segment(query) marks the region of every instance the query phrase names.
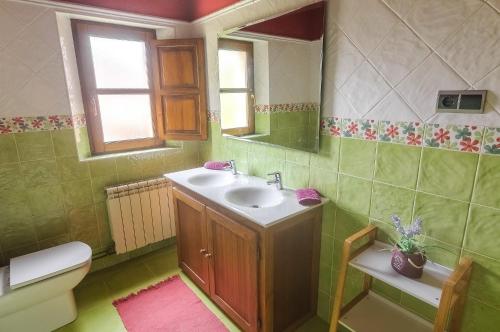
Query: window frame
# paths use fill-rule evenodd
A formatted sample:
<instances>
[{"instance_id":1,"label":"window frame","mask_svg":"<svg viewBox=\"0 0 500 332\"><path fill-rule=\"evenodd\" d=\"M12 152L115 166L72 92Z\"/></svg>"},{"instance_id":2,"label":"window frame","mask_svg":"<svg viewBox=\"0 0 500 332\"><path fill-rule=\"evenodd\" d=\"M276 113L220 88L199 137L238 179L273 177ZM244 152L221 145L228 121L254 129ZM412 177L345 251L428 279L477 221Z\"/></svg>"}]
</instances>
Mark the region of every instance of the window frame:
<instances>
[{"instance_id":1,"label":"window frame","mask_svg":"<svg viewBox=\"0 0 500 332\"><path fill-rule=\"evenodd\" d=\"M153 148L164 146L164 141L160 139L155 106L155 97L152 70L150 42L155 39L155 30L90 21L71 19L74 43L85 114L87 122L89 138L92 154L95 155ZM90 44L90 36L122 40L140 41L145 43L147 73L149 89L132 88L97 88ZM109 142L104 142L98 99L98 94L129 95L150 95L151 118L153 129L153 137Z\"/></svg>"},{"instance_id":2,"label":"window frame","mask_svg":"<svg viewBox=\"0 0 500 332\"><path fill-rule=\"evenodd\" d=\"M227 50L243 51L247 53L247 69L246 67L247 75L247 88L219 88L219 96L225 93L241 93L243 92L247 94L247 116L248 122L246 127L231 128L227 129L222 129L222 123L221 128L222 133L237 136L247 135L255 133L255 117L254 72L253 43L249 41L231 39L223 38L219 38L218 43L218 53L220 49ZM222 108L221 110L221 117L222 115Z\"/></svg>"}]
</instances>

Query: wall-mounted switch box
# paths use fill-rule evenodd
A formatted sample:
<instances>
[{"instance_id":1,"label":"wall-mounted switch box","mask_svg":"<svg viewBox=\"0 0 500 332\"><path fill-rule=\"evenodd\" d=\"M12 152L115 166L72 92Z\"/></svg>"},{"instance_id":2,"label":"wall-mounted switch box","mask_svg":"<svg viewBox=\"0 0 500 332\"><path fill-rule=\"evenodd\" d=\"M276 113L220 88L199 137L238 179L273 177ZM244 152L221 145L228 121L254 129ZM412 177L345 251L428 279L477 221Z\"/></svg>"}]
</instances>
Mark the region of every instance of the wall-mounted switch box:
<instances>
[{"instance_id":1,"label":"wall-mounted switch box","mask_svg":"<svg viewBox=\"0 0 500 332\"><path fill-rule=\"evenodd\" d=\"M457 90L453 91L438 91L437 112L444 113L469 113L480 114L484 112L484 106L487 90Z\"/></svg>"}]
</instances>

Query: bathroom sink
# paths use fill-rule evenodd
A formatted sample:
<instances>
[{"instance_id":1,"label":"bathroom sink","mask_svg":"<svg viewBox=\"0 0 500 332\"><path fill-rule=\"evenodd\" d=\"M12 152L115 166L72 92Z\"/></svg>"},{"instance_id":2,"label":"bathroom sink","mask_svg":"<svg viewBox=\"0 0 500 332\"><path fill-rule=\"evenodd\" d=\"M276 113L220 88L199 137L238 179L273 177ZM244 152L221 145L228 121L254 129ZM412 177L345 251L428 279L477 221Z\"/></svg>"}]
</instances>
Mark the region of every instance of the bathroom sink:
<instances>
[{"instance_id":1,"label":"bathroom sink","mask_svg":"<svg viewBox=\"0 0 500 332\"><path fill-rule=\"evenodd\" d=\"M191 184L197 186L206 186L215 187L229 185L235 181L235 176L229 172L217 171L213 171L215 172L193 175L186 180Z\"/></svg>"},{"instance_id":2,"label":"bathroom sink","mask_svg":"<svg viewBox=\"0 0 500 332\"><path fill-rule=\"evenodd\" d=\"M240 206L250 208L263 208L272 207L278 205L283 201L284 197L282 193L274 187L242 187L229 190L225 193L224 198L227 202Z\"/></svg>"}]
</instances>

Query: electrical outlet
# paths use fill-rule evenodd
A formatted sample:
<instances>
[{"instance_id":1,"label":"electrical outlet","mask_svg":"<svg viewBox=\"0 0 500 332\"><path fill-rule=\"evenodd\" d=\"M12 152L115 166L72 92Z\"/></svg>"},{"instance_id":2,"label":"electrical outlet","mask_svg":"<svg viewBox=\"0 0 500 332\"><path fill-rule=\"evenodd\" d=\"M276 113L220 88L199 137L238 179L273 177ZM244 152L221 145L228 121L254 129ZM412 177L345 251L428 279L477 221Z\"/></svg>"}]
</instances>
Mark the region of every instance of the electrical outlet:
<instances>
[{"instance_id":1,"label":"electrical outlet","mask_svg":"<svg viewBox=\"0 0 500 332\"><path fill-rule=\"evenodd\" d=\"M454 91L438 91L437 112L444 113L467 113L480 114L484 112L484 106L487 90L458 90Z\"/></svg>"}]
</instances>

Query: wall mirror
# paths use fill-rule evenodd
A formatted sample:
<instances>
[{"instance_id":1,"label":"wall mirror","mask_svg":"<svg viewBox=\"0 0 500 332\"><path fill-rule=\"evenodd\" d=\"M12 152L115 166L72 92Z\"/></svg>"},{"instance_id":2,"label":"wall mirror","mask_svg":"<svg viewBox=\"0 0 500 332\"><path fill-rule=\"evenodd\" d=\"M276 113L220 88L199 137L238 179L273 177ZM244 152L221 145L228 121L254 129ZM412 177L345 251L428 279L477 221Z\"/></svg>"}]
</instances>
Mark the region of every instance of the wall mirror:
<instances>
[{"instance_id":1,"label":"wall mirror","mask_svg":"<svg viewBox=\"0 0 500 332\"><path fill-rule=\"evenodd\" d=\"M321 1L301 8L223 32L218 41L218 50L220 93L221 130L224 135L234 139L247 140L312 152L317 152L319 145L319 132L321 93L323 46L323 40L325 20L325 2Z\"/></svg>"}]
</instances>

